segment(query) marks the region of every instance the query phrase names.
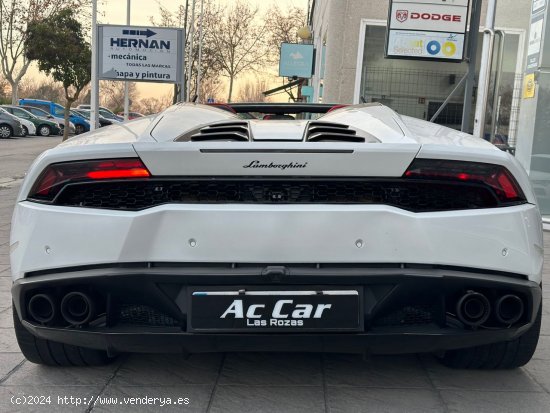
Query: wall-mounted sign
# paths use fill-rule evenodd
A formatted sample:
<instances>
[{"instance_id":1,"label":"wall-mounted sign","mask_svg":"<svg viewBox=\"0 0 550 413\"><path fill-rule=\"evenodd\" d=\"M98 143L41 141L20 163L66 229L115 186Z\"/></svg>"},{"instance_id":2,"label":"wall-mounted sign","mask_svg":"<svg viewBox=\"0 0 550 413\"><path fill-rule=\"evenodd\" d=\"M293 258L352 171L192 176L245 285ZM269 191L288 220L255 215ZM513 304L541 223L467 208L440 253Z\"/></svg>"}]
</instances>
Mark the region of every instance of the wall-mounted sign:
<instances>
[{"instance_id":1,"label":"wall-mounted sign","mask_svg":"<svg viewBox=\"0 0 550 413\"><path fill-rule=\"evenodd\" d=\"M311 44L304 44L282 43L280 51L279 76L284 77L288 77L311 78L313 72L314 50L314 46Z\"/></svg>"},{"instance_id":2,"label":"wall-mounted sign","mask_svg":"<svg viewBox=\"0 0 550 413\"><path fill-rule=\"evenodd\" d=\"M183 29L133 26L99 25L98 29L99 59L98 63L99 79L156 82L181 83L183 67Z\"/></svg>"},{"instance_id":3,"label":"wall-mounted sign","mask_svg":"<svg viewBox=\"0 0 550 413\"><path fill-rule=\"evenodd\" d=\"M386 58L400 58L434 60L454 62L461 62L464 57L464 47L466 30L469 13L469 0L392 0L389 8L388 27L388 33L386 43Z\"/></svg>"},{"instance_id":4,"label":"wall-mounted sign","mask_svg":"<svg viewBox=\"0 0 550 413\"><path fill-rule=\"evenodd\" d=\"M535 81L535 75L536 74L533 73L525 75L524 80L523 98L526 99L530 99L535 97L536 84Z\"/></svg>"},{"instance_id":5,"label":"wall-mounted sign","mask_svg":"<svg viewBox=\"0 0 550 413\"><path fill-rule=\"evenodd\" d=\"M542 41L544 33L545 19L546 1L534 0L533 3L531 19L531 23L529 31L529 35L527 55L528 55L527 60L526 73L534 73L541 65L541 60Z\"/></svg>"},{"instance_id":6,"label":"wall-mounted sign","mask_svg":"<svg viewBox=\"0 0 550 413\"><path fill-rule=\"evenodd\" d=\"M389 33L387 48L387 53L393 57L407 57L427 59L449 60L454 61L462 59L464 51L464 34L460 34L439 32L411 31L393 31Z\"/></svg>"}]
</instances>

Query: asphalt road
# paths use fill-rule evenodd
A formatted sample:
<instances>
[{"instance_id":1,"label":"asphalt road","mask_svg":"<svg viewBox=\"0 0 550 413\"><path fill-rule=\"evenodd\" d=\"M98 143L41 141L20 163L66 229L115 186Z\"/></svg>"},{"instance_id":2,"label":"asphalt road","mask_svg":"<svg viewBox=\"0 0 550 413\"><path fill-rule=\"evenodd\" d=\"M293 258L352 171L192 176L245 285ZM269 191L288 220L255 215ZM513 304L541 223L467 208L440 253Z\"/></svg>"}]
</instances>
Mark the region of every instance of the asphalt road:
<instances>
[{"instance_id":1,"label":"asphalt road","mask_svg":"<svg viewBox=\"0 0 550 413\"><path fill-rule=\"evenodd\" d=\"M195 355L188 358L176 355L126 355L109 366L98 368L50 368L38 366L24 360L18 349L12 326L8 246L11 212L21 179L34 156L60 141L58 137L0 140L0 412L32 411L133 412L209 411L214 412L449 412L550 412L550 312L544 309L542 336L535 357L525 368L507 371L457 371L442 367L432 355L410 355L394 357L374 356L366 359L352 355L282 354L244 354L238 353ZM544 282L550 287L550 232L545 237L547 263ZM145 397L156 398L155 404L124 405L124 398L135 397L146 403ZM167 399L187 398L189 403L178 406L162 405ZM29 400L46 404L16 405L23 400L20 396L39 396ZM550 303L545 299L545 308L550 310ZM97 400L93 407L89 400Z\"/></svg>"}]
</instances>

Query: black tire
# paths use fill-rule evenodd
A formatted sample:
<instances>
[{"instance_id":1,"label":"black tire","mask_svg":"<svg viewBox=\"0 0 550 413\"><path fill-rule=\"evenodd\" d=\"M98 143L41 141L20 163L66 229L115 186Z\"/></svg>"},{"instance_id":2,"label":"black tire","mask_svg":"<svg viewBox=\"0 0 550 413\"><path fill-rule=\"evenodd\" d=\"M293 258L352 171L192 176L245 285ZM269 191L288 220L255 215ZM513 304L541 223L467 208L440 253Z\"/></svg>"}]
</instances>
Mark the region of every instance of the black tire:
<instances>
[{"instance_id":1,"label":"black tire","mask_svg":"<svg viewBox=\"0 0 550 413\"><path fill-rule=\"evenodd\" d=\"M4 124L0 124L0 138L5 138L3 139L11 138L13 135L13 130L10 125Z\"/></svg>"},{"instance_id":2,"label":"black tire","mask_svg":"<svg viewBox=\"0 0 550 413\"><path fill-rule=\"evenodd\" d=\"M456 350L447 351L441 359L441 362L448 367L459 369L514 369L525 365L530 361L536 349L540 333L542 313L542 303L541 305L536 320L530 329L520 337L514 340L469 348Z\"/></svg>"},{"instance_id":3,"label":"black tire","mask_svg":"<svg viewBox=\"0 0 550 413\"><path fill-rule=\"evenodd\" d=\"M110 358L105 351L98 350L64 344L43 339L34 336L23 326L13 306L13 315L14 327L18 343L21 350L26 359L33 363L51 366L59 366L63 367L76 366L96 366L108 364L115 359Z\"/></svg>"},{"instance_id":4,"label":"black tire","mask_svg":"<svg viewBox=\"0 0 550 413\"><path fill-rule=\"evenodd\" d=\"M46 136L50 136L51 134L51 130L50 126L46 125L40 125L37 129L37 134L44 137Z\"/></svg>"},{"instance_id":5,"label":"black tire","mask_svg":"<svg viewBox=\"0 0 550 413\"><path fill-rule=\"evenodd\" d=\"M80 125L75 125L75 134L78 135L84 133L85 129L84 130L84 126Z\"/></svg>"}]
</instances>

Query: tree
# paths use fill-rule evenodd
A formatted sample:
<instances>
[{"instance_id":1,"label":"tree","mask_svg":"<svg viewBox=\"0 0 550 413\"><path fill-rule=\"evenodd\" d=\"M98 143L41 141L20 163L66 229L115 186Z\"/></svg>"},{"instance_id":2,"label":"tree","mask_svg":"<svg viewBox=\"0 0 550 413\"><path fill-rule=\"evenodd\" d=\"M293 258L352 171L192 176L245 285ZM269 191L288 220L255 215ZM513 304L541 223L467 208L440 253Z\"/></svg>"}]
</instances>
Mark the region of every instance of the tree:
<instances>
[{"instance_id":1,"label":"tree","mask_svg":"<svg viewBox=\"0 0 550 413\"><path fill-rule=\"evenodd\" d=\"M256 77L248 80L246 82L240 89L239 94L239 100L242 102L264 102L267 100L263 92L268 89L268 85L266 79L261 79L261 80Z\"/></svg>"},{"instance_id":2,"label":"tree","mask_svg":"<svg viewBox=\"0 0 550 413\"><path fill-rule=\"evenodd\" d=\"M221 74L229 79L228 102L231 102L235 80L244 72L256 70L265 64L265 60L270 52L263 41L263 37L266 31L265 25L257 25L258 8L253 8L240 0L236 0L225 14L219 15L214 23L215 30L211 32L212 51L214 60L221 68Z\"/></svg>"},{"instance_id":3,"label":"tree","mask_svg":"<svg viewBox=\"0 0 550 413\"><path fill-rule=\"evenodd\" d=\"M146 115L154 114L160 112L171 104L171 95L167 95L159 99L154 97L146 98L140 100L137 106L139 112Z\"/></svg>"},{"instance_id":4,"label":"tree","mask_svg":"<svg viewBox=\"0 0 550 413\"><path fill-rule=\"evenodd\" d=\"M91 79L91 52L90 45L86 42L83 28L80 22L76 20L74 11L70 9L63 9L42 20L36 20L29 24L25 41L26 59L37 61L39 70L51 75L53 79L62 83L65 95L65 124L68 125L71 105L78 99L81 92L87 86ZM63 140L67 140L69 128L65 128Z\"/></svg>"},{"instance_id":5,"label":"tree","mask_svg":"<svg viewBox=\"0 0 550 413\"><path fill-rule=\"evenodd\" d=\"M213 32L219 30L216 25L220 21L222 14L220 7L212 0L205 0L203 11L203 44L201 62L201 76L200 95L203 100L218 94L223 85L220 79L221 68L214 54L212 36ZM180 5L175 11L171 11L163 6L159 6L160 19L158 21L151 17L150 19L152 24L166 27L185 27L186 31L185 35L186 59L191 59L191 86L190 97L197 94L196 86L198 73L199 39L200 10L198 6L195 15L195 20L191 22L192 14L186 7L191 2L186 2L186 5ZM189 50L188 43L192 26L194 27L195 35L195 40L192 50ZM178 91L175 86L174 91L173 103L176 103ZM184 84L186 84L189 75L186 69L185 73Z\"/></svg>"},{"instance_id":6,"label":"tree","mask_svg":"<svg viewBox=\"0 0 550 413\"><path fill-rule=\"evenodd\" d=\"M57 12L62 7L69 8L76 11L81 9L86 0L0 0L0 68L3 75L11 87L11 95L12 104L18 104L18 90L20 82L27 72L31 62L26 56L25 43L27 30L28 26L31 22L49 17L53 13Z\"/></svg>"},{"instance_id":7,"label":"tree","mask_svg":"<svg viewBox=\"0 0 550 413\"><path fill-rule=\"evenodd\" d=\"M102 99L102 104L116 113L120 112L124 110L124 82L118 81L102 81L100 87L100 95ZM136 102L139 96L135 82L128 82L128 95L131 103Z\"/></svg>"},{"instance_id":8,"label":"tree","mask_svg":"<svg viewBox=\"0 0 550 413\"><path fill-rule=\"evenodd\" d=\"M35 80L26 79L21 82L19 86L19 95L25 98L38 98L56 102L61 102L64 96L63 88L61 84L50 78L46 78L39 81Z\"/></svg>"},{"instance_id":9,"label":"tree","mask_svg":"<svg viewBox=\"0 0 550 413\"><path fill-rule=\"evenodd\" d=\"M5 104L8 103L7 94L6 95L8 84L8 83L5 79L1 78L0 79L0 102L1 104Z\"/></svg>"},{"instance_id":10,"label":"tree","mask_svg":"<svg viewBox=\"0 0 550 413\"><path fill-rule=\"evenodd\" d=\"M267 11L265 19L265 24L267 33L267 37L266 41L270 51L269 57L270 63L275 64L279 62L279 51L282 43L297 43L299 40L297 33L299 29L307 25L307 9L294 6L283 10L278 5L274 5Z\"/></svg>"}]
</instances>

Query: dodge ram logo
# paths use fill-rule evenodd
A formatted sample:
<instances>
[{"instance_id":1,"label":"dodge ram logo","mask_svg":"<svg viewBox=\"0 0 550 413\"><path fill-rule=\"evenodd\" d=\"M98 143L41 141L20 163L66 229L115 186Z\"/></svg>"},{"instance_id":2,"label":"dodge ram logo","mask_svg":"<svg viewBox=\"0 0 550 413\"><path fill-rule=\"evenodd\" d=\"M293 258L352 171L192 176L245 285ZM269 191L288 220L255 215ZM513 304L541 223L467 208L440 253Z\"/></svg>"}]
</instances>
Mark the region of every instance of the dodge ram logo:
<instances>
[{"instance_id":1,"label":"dodge ram logo","mask_svg":"<svg viewBox=\"0 0 550 413\"><path fill-rule=\"evenodd\" d=\"M397 10L396 13L396 19L400 22L402 23L406 21L408 18L409 13L408 10Z\"/></svg>"}]
</instances>

